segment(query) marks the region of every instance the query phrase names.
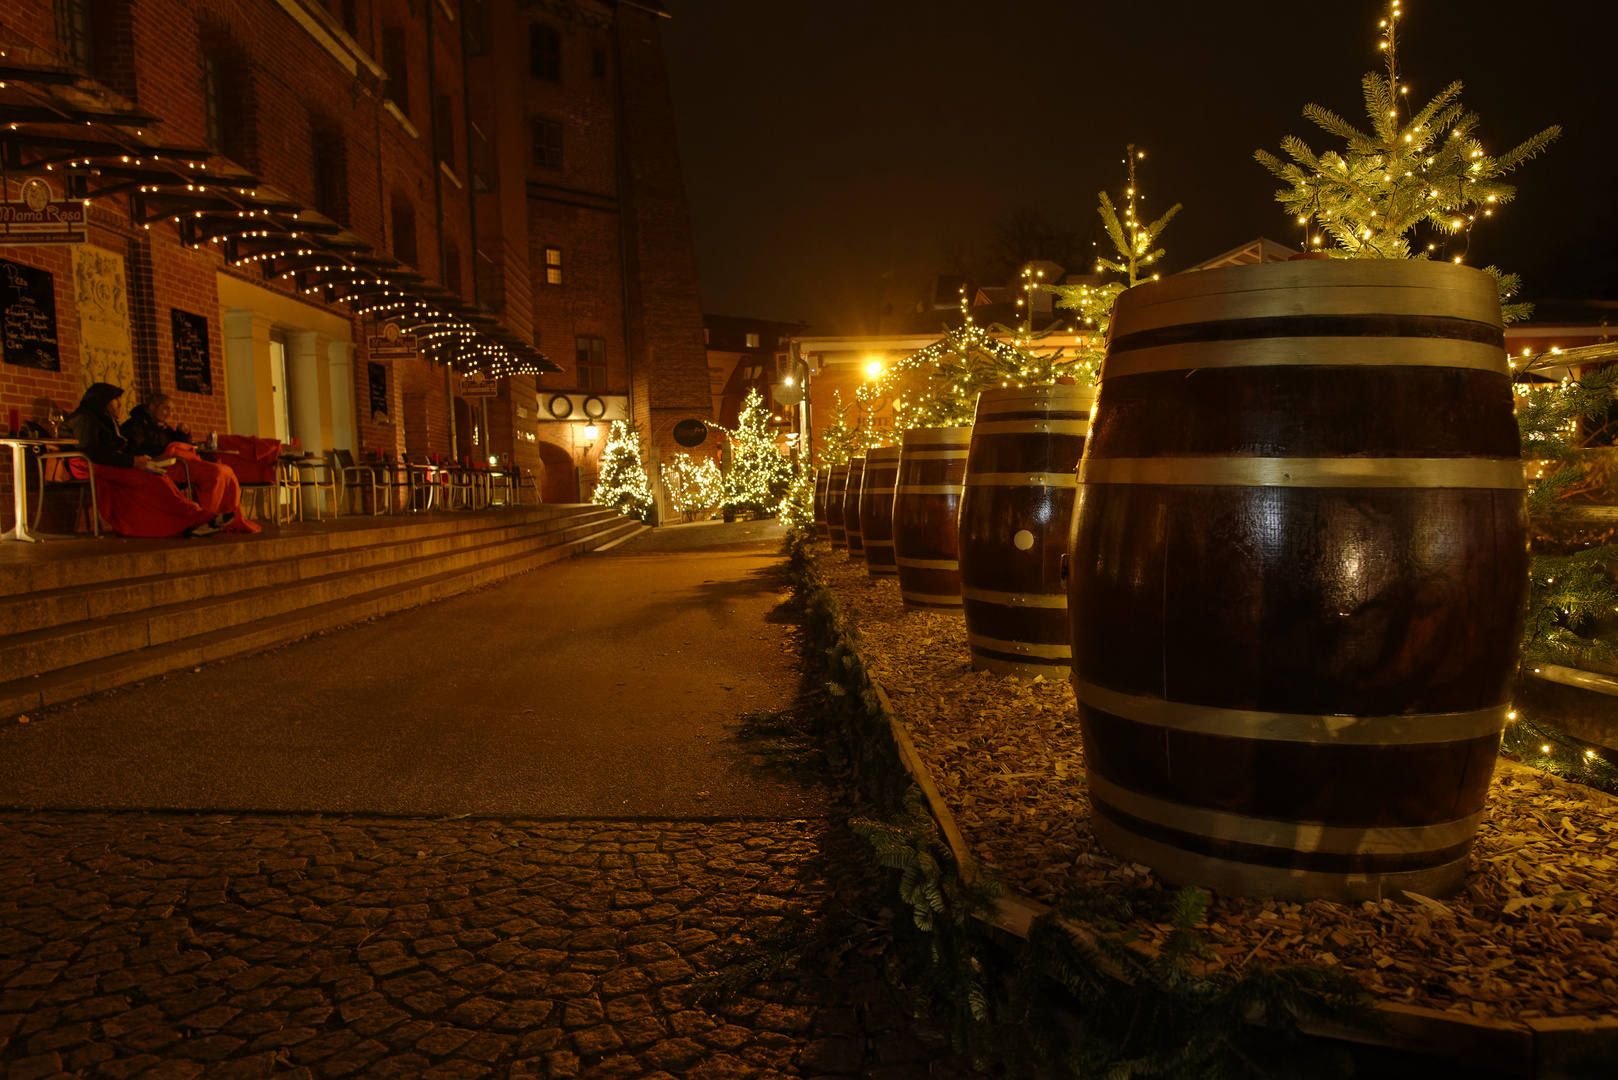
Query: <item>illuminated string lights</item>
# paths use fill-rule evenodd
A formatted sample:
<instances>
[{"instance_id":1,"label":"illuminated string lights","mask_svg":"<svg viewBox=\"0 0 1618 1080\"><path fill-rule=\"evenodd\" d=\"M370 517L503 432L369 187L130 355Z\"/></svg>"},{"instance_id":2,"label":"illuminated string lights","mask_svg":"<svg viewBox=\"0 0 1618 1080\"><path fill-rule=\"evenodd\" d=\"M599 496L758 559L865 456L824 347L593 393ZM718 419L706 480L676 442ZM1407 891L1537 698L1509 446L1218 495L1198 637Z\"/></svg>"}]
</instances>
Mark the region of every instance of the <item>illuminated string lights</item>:
<instances>
[{"instance_id":1,"label":"illuminated string lights","mask_svg":"<svg viewBox=\"0 0 1618 1080\"><path fill-rule=\"evenodd\" d=\"M734 510L755 510L774 514L793 481L793 472L790 460L778 450L775 433L769 427L770 413L759 390L750 389L744 400L736 429L725 431L731 446L730 461L723 477L722 506Z\"/></svg>"},{"instance_id":2,"label":"illuminated string lights","mask_svg":"<svg viewBox=\"0 0 1618 1080\"><path fill-rule=\"evenodd\" d=\"M598 482L592 497L593 504L613 507L621 513L647 521L656 502L642 463L641 448L642 438L638 427L626 421L613 421L609 430L608 439L601 456Z\"/></svg>"}]
</instances>

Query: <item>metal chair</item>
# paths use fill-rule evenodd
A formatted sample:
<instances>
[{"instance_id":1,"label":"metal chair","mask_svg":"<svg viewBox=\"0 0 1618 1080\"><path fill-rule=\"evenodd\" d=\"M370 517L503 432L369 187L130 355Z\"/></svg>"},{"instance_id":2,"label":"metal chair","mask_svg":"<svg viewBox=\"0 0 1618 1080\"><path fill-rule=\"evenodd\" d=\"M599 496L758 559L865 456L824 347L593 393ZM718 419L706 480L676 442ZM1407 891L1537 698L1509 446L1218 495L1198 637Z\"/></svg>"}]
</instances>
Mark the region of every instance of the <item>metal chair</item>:
<instances>
[{"instance_id":1,"label":"metal chair","mask_svg":"<svg viewBox=\"0 0 1618 1080\"><path fill-rule=\"evenodd\" d=\"M352 514L357 512L352 509L355 494L369 490L372 517L386 512L385 503L389 488L379 480L376 469L370 466L360 466L355 463L351 452L345 449L329 451L334 460L333 472L342 485L343 499L339 499L337 508L340 512L345 500ZM363 508L363 496L361 502Z\"/></svg>"},{"instance_id":2,"label":"metal chair","mask_svg":"<svg viewBox=\"0 0 1618 1080\"><path fill-rule=\"evenodd\" d=\"M509 468L511 473L511 481L514 491L514 501L517 505L521 505L523 501L522 494L525 489L533 492L535 504L539 504L541 500L541 494L537 485L537 478L535 474L524 469L513 463Z\"/></svg>"},{"instance_id":3,"label":"metal chair","mask_svg":"<svg viewBox=\"0 0 1618 1080\"><path fill-rule=\"evenodd\" d=\"M327 456L290 459L287 464L297 473L295 482L298 493L298 519L303 522L305 506L312 502L317 521L323 520L319 494L322 490L331 492L334 517L338 511L338 479L332 460ZM306 497L310 488L314 488L314 495L312 499Z\"/></svg>"},{"instance_id":4,"label":"metal chair","mask_svg":"<svg viewBox=\"0 0 1618 1080\"><path fill-rule=\"evenodd\" d=\"M75 531L80 517L85 513L84 495L87 490L90 497L89 517L93 535L97 538L101 536L98 500L93 466L88 456L80 450L43 452L36 455L40 481L37 490L33 518L28 528L36 529L42 511L44 497L47 487L71 487L76 489L78 500L75 512ZM70 469L66 469L66 478L51 476L55 469L47 469L47 462L58 461L64 464L69 460L78 460L84 462L86 475L82 478L74 475Z\"/></svg>"}]
</instances>

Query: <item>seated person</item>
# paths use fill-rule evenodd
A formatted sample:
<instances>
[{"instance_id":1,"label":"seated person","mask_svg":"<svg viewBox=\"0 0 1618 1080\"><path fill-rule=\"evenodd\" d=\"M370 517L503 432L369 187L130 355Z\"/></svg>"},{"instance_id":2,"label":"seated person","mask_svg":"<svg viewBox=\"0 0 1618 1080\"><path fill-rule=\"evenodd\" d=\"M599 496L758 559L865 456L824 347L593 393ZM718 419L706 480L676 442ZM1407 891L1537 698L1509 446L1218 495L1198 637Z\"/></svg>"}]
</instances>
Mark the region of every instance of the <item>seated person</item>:
<instances>
[{"instance_id":1,"label":"seated person","mask_svg":"<svg viewBox=\"0 0 1618 1080\"><path fill-rule=\"evenodd\" d=\"M235 516L230 527L234 531L259 532L259 526L245 518L241 511L239 483L233 471L227 466L202 459L193 447L189 429L186 425L171 426L172 402L167 395L159 393L150 396L147 401L134 407L119 429L132 452L154 458L165 457L185 458L187 463L170 465L168 476L178 485L189 476L197 504L212 515L227 513Z\"/></svg>"},{"instance_id":2,"label":"seated person","mask_svg":"<svg viewBox=\"0 0 1618 1080\"><path fill-rule=\"evenodd\" d=\"M134 453L116 425L124 389L108 383L95 383L87 389L75 411L67 417L66 424L78 440L78 449L90 458L96 482L98 512L111 529L119 535L135 537L205 536L230 526L235 514L210 512L184 496L150 455ZM82 477L84 473L83 461L69 460L70 470Z\"/></svg>"}]
</instances>

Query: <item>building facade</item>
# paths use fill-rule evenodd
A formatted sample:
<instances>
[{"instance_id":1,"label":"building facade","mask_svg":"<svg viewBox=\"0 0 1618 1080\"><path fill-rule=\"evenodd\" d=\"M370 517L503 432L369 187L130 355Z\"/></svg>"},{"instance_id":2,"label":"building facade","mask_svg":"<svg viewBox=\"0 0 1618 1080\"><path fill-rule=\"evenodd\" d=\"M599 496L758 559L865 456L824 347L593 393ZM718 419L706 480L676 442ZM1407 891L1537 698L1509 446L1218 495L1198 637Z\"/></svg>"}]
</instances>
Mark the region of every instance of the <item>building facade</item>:
<instances>
[{"instance_id":1,"label":"building facade","mask_svg":"<svg viewBox=\"0 0 1618 1080\"><path fill-rule=\"evenodd\" d=\"M70 411L89 382L119 382L135 401L163 391L192 429L277 437L310 450L513 462L545 474L544 492L555 501L575 501L604 440L583 437L587 419L633 418L662 447L679 418L711 415L694 258L654 3L557 0L17 0L0 23L0 144L5 206L0 227L0 424ZM578 406L545 408L558 395Z\"/></svg>"}]
</instances>

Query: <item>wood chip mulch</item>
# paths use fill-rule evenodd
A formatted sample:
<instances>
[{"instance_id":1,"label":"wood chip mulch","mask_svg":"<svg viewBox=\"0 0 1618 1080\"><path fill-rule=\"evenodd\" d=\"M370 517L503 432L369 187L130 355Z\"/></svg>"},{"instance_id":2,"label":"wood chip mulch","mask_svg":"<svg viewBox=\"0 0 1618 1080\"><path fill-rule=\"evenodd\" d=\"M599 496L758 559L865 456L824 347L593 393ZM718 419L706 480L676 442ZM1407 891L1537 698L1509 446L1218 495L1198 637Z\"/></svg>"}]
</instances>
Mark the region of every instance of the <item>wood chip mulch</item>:
<instances>
[{"instance_id":1,"label":"wood chip mulch","mask_svg":"<svg viewBox=\"0 0 1618 1080\"><path fill-rule=\"evenodd\" d=\"M1385 1000L1509 1022L1544 1016L1618 1014L1618 801L1589 789L1517 767L1497 770L1463 891L1443 900L1408 896L1351 906L1321 900L1302 904L1217 897L1208 910L1206 934L1222 965L1312 963L1342 966ZM903 610L895 580L871 578L865 567L821 546L821 564L829 584L862 638L863 656L909 731L976 860L1013 891L1053 904L1069 891L1111 887L1160 887L1147 867L1121 863L1100 847L1090 831L1082 746L1071 687L1066 680L1019 680L971 670L963 620L948 615ZM1138 927L1146 944L1161 943L1169 927L1149 924Z\"/></svg>"}]
</instances>

